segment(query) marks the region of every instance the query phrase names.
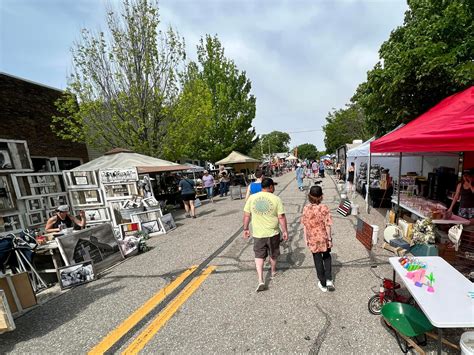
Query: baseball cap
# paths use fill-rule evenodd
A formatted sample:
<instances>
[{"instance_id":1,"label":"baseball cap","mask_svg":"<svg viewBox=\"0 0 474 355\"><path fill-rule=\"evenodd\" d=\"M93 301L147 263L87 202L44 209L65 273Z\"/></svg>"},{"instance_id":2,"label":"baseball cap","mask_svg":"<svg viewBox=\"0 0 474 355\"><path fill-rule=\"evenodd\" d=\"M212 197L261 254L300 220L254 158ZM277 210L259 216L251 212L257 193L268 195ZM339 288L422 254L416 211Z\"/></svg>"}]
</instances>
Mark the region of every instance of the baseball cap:
<instances>
[{"instance_id":1,"label":"baseball cap","mask_svg":"<svg viewBox=\"0 0 474 355\"><path fill-rule=\"evenodd\" d=\"M268 187L277 185L278 184L274 182L273 179L269 178L264 178L261 183L261 187L264 188L268 188Z\"/></svg>"},{"instance_id":2,"label":"baseball cap","mask_svg":"<svg viewBox=\"0 0 474 355\"><path fill-rule=\"evenodd\" d=\"M69 206L67 205L61 205L57 207L57 211L60 212L68 212L69 210Z\"/></svg>"}]
</instances>

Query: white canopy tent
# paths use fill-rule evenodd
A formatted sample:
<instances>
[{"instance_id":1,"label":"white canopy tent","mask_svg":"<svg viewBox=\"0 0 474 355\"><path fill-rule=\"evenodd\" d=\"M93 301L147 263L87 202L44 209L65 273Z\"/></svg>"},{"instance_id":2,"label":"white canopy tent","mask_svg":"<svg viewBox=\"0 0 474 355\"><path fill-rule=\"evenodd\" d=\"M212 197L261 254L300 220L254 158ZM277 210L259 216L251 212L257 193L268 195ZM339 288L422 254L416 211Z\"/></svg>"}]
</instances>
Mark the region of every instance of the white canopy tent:
<instances>
[{"instance_id":1,"label":"white canopy tent","mask_svg":"<svg viewBox=\"0 0 474 355\"><path fill-rule=\"evenodd\" d=\"M104 155L89 162L81 165L71 170L72 171L94 171L108 169L137 168L138 173L148 173L172 171L186 170L190 167L183 165L133 152L125 149L116 148L104 154Z\"/></svg>"}]
</instances>

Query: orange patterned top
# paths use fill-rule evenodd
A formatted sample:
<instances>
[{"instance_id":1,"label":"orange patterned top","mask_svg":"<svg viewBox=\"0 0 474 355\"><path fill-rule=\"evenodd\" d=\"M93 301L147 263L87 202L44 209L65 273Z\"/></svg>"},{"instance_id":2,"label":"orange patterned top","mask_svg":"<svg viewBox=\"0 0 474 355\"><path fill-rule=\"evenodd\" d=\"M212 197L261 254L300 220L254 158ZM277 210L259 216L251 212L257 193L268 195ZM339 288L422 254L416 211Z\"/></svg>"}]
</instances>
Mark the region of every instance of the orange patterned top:
<instances>
[{"instance_id":1,"label":"orange patterned top","mask_svg":"<svg viewBox=\"0 0 474 355\"><path fill-rule=\"evenodd\" d=\"M332 225L332 218L328 206L321 204L309 204L304 207L301 222L306 228L306 232L308 243L308 247L312 253L318 253L327 251L327 249L332 247L332 242L327 234L326 227Z\"/></svg>"}]
</instances>

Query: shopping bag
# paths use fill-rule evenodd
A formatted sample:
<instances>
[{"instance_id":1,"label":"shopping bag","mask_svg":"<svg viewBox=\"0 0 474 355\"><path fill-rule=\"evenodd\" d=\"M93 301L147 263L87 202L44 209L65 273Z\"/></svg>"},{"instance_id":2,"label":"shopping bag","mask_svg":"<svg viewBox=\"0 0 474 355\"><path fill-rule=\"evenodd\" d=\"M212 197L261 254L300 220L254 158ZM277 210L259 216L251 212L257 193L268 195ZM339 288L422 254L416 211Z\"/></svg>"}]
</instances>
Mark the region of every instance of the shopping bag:
<instances>
[{"instance_id":1,"label":"shopping bag","mask_svg":"<svg viewBox=\"0 0 474 355\"><path fill-rule=\"evenodd\" d=\"M194 201L194 205L196 208L201 206L202 204L201 200L198 198L197 197Z\"/></svg>"}]
</instances>

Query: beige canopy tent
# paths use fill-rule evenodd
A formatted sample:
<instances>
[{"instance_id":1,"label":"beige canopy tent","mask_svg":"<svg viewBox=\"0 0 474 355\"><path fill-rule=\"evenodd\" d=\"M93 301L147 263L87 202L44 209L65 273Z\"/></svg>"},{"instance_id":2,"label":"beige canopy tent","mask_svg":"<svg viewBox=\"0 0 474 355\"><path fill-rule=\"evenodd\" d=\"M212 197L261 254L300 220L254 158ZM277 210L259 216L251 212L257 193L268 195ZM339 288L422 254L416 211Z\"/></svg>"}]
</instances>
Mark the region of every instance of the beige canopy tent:
<instances>
[{"instance_id":1,"label":"beige canopy tent","mask_svg":"<svg viewBox=\"0 0 474 355\"><path fill-rule=\"evenodd\" d=\"M292 154L290 154L284 159L288 161L294 160L298 160L299 159Z\"/></svg>"},{"instance_id":2,"label":"beige canopy tent","mask_svg":"<svg viewBox=\"0 0 474 355\"><path fill-rule=\"evenodd\" d=\"M178 164L168 161L140 154L125 149L115 148L102 156L75 168L71 171L93 171L105 169L137 168L138 173L154 173L170 171L188 170L189 166Z\"/></svg>"},{"instance_id":3,"label":"beige canopy tent","mask_svg":"<svg viewBox=\"0 0 474 355\"><path fill-rule=\"evenodd\" d=\"M255 171L258 166L259 166L260 162L259 160L250 157L236 151L232 151L227 157L217 162L216 161L216 165L232 165L235 172L241 172L241 170L246 170Z\"/></svg>"}]
</instances>

